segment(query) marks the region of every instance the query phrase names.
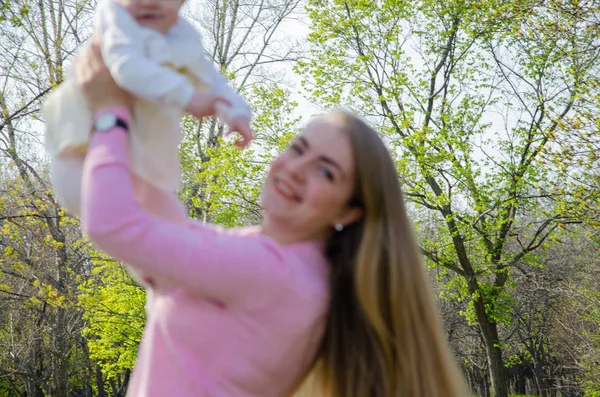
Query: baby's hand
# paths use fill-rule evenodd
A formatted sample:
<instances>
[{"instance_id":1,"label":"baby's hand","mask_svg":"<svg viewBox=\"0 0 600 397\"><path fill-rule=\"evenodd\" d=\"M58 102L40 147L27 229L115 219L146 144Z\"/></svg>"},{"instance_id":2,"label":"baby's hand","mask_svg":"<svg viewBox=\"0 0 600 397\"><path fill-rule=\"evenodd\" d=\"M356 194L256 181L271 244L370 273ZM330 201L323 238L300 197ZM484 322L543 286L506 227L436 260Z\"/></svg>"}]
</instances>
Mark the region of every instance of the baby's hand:
<instances>
[{"instance_id":1,"label":"baby's hand","mask_svg":"<svg viewBox=\"0 0 600 397\"><path fill-rule=\"evenodd\" d=\"M211 93L204 93L196 92L187 107L184 109L186 113L190 114L196 118L201 119L208 116L212 116L216 114L217 110L217 105L220 104L226 106L230 103L223 98L215 95Z\"/></svg>"},{"instance_id":2,"label":"baby's hand","mask_svg":"<svg viewBox=\"0 0 600 397\"><path fill-rule=\"evenodd\" d=\"M236 116L230 116L231 106L223 102L216 103L216 113L218 118L228 126L229 130L228 135L234 132L241 134L241 140L236 140L235 145L241 148L245 147L250 143L253 138L253 134L251 128L249 118L240 115Z\"/></svg>"}]
</instances>

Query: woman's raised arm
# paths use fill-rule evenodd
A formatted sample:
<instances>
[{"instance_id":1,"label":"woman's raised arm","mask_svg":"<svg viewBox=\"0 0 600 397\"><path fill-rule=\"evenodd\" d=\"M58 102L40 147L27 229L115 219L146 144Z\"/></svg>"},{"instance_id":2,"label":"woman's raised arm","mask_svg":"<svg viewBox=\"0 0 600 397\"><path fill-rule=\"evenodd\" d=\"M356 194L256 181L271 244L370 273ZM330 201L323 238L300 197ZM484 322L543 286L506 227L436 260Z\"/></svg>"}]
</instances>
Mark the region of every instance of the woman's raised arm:
<instances>
[{"instance_id":1,"label":"woman's raised arm","mask_svg":"<svg viewBox=\"0 0 600 397\"><path fill-rule=\"evenodd\" d=\"M228 233L220 233L216 229L193 222L183 225L154 217L143 210L135 198L130 173L127 147L128 137L124 129L117 126L107 132L94 132L84 166L82 188L82 222L84 231L97 246L110 255L125 262L149 276L224 302L238 302L258 304L271 297L285 285L290 276L290 264L284 254L284 249L271 239L262 235L250 236L239 236Z\"/></svg>"},{"instance_id":2,"label":"woman's raised arm","mask_svg":"<svg viewBox=\"0 0 600 397\"><path fill-rule=\"evenodd\" d=\"M185 226L154 217L142 209L135 197L130 172L128 149L128 135L123 127L116 126L106 131L93 133L84 165L82 181L82 222L84 230L102 250L153 278L167 280L182 287L222 301L244 301L250 297L253 304L260 304L262 297L269 297L284 285L290 275L289 262L284 255L284 249L269 238L262 236L236 236L229 233L217 233L215 229L191 222ZM132 120L129 111L134 99L115 83L103 62L97 45L93 45L79 57L76 64L77 80L96 116L108 112L123 120L127 124Z\"/></svg>"}]
</instances>

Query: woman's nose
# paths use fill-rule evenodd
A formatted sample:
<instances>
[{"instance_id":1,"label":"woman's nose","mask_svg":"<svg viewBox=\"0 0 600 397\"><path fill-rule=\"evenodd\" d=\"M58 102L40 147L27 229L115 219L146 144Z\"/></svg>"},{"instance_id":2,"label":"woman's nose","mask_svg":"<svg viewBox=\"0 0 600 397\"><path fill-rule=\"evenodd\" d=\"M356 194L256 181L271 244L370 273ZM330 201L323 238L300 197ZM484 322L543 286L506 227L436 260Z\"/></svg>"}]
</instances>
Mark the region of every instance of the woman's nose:
<instances>
[{"instance_id":1,"label":"woman's nose","mask_svg":"<svg viewBox=\"0 0 600 397\"><path fill-rule=\"evenodd\" d=\"M306 171L308 164L305 158L297 158L291 160L287 162L286 167L290 175L294 178L302 181L305 177Z\"/></svg>"}]
</instances>

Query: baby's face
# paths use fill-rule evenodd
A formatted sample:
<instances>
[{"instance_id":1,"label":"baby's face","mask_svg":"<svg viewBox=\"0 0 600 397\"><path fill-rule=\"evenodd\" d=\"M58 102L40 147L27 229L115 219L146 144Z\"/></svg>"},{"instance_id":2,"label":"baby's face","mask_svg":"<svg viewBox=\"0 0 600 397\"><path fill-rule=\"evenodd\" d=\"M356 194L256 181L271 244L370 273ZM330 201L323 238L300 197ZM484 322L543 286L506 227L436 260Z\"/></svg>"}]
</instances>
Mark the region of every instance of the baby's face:
<instances>
[{"instance_id":1,"label":"baby's face","mask_svg":"<svg viewBox=\"0 0 600 397\"><path fill-rule=\"evenodd\" d=\"M127 10L137 21L142 26L156 30L162 33L166 33L177 23L179 10L184 0L117 0L118 3L127 9Z\"/></svg>"}]
</instances>

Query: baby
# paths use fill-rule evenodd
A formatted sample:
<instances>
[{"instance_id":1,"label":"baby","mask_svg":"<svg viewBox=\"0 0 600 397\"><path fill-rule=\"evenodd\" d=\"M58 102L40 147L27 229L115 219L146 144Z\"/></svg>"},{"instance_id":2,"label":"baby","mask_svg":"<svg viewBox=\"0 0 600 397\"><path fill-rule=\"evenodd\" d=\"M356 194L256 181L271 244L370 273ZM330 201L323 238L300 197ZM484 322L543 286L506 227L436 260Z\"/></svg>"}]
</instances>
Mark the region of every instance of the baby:
<instances>
[{"instance_id":1,"label":"baby","mask_svg":"<svg viewBox=\"0 0 600 397\"><path fill-rule=\"evenodd\" d=\"M206 56L200 35L190 23L179 17L179 11L184 0L100 0L97 7L94 36L98 39L103 59L117 84L137 97L133 112L133 121L130 127L131 157L135 190L140 204L155 215L181 221L187 217L175 195L180 183L180 166L178 148L181 138L180 121L184 112L198 117L209 101L216 101L217 117L232 130L241 132L246 143L251 139L249 125L251 114L249 106L228 84ZM46 123L46 148L52 159L52 182L59 202L72 213L79 214L81 177L83 162L94 119L73 77L70 77L52 92L42 108ZM170 195L156 194L157 188ZM214 95L201 95L208 92Z\"/></svg>"}]
</instances>

